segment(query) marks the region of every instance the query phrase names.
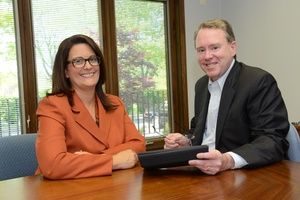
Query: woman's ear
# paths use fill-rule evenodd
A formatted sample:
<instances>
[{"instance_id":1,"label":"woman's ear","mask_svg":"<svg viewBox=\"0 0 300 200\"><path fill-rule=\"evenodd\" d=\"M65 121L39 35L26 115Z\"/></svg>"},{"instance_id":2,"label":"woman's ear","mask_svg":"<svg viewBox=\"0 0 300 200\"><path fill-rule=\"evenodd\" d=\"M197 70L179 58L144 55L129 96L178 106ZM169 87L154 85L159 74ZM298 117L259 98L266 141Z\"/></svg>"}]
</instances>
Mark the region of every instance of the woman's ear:
<instances>
[{"instance_id":1,"label":"woman's ear","mask_svg":"<svg viewBox=\"0 0 300 200\"><path fill-rule=\"evenodd\" d=\"M69 78L68 70L66 68L65 73L65 77L68 78Z\"/></svg>"}]
</instances>

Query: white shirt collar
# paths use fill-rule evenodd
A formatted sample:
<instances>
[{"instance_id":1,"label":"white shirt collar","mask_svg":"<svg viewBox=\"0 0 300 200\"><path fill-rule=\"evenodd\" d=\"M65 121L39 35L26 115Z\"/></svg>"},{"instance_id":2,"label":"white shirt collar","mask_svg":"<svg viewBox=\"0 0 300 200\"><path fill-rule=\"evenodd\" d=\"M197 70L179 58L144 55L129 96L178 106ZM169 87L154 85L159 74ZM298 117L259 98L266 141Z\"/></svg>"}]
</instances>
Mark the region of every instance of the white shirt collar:
<instances>
[{"instance_id":1,"label":"white shirt collar","mask_svg":"<svg viewBox=\"0 0 300 200\"><path fill-rule=\"evenodd\" d=\"M227 77L229 73L234 65L235 61L235 60L234 58L230 66L227 70L220 78L215 81L215 83L216 81L221 89L222 90ZM209 77L209 81L208 83L210 86L213 82Z\"/></svg>"}]
</instances>

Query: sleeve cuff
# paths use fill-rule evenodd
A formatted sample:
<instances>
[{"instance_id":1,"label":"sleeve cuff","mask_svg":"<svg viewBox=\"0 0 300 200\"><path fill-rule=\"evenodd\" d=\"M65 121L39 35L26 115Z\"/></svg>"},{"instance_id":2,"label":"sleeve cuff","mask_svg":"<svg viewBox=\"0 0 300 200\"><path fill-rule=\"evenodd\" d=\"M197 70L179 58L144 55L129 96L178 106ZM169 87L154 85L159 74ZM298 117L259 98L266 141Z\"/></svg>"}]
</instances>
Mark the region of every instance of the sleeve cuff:
<instances>
[{"instance_id":1,"label":"sleeve cuff","mask_svg":"<svg viewBox=\"0 0 300 200\"><path fill-rule=\"evenodd\" d=\"M238 169L243 167L248 164L246 160L244 158L237 154L233 152L226 152L231 155L233 159L235 164L234 163L234 168L232 169Z\"/></svg>"}]
</instances>

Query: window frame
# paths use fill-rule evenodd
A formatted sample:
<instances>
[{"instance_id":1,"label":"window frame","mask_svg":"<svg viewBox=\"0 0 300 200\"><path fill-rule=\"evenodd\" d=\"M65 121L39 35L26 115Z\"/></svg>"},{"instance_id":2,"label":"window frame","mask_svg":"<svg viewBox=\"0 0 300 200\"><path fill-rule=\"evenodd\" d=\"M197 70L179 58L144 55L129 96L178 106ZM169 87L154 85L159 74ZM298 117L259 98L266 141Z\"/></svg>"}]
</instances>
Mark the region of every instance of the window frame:
<instances>
[{"instance_id":1,"label":"window frame","mask_svg":"<svg viewBox=\"0 0 300 200\"><path fill-rule=\"evenodd\" d=\"M31 1L29 0L20 1L14 0L14 7L18 9L15 19L16 19L16 25L20 27L15 29L20 31L17 34L20 38L17 40L21 43L17 44L19 47L18 58L21 62L17 64L22 68L22 82L23 83L19 84L20 90L23 89L23 98L21 102L23 114L25 119L23 123L26 129L26 133L32 133L37 132L37 122L36 111L38 104L38 100L36 95L25 95L28 94L37 94L37 90L36 73L35 69L36 69L34 53L33 33L31 11Z\"/></svg>"},{"instance_id":2,"label":"window frame","mask_svg":"<svg viewBox=\"0 0 300 200\"><path fill-rule=\"evenodd\" d=\"M170 83L169 84L170 89L171 113L171 132L182 132L189 128L188 109L187 81L186 60L185 30L184 11L184 0L151 0L166 3L167 11L166 15L167 21L168 54L169 58L168 62L169 66ZM37 94L36 72L35 68L33 32L31 10L31 0L26 0L20 1L14 0L17 10L18 21L16 24L20 27L15 30L19 30L20 54L22 70L23 84L21 84L24 94L24 114L26 119L31 121L26 126L26 133L30 133L37 132L37 126L36 109L38 105L37 95L25 95L28 94ZM117 60L116 27L115 18L114 1L108 0L100 0L101 6L102 30L103 40L103 49L104 57L107 67L107 74L105 88L106 92L111 94L118 95L119 93L118 79ZM163 138L156 138L148 141L147 149L157 149L162 148L163 142Z\"/></svg>"}]
</instances>

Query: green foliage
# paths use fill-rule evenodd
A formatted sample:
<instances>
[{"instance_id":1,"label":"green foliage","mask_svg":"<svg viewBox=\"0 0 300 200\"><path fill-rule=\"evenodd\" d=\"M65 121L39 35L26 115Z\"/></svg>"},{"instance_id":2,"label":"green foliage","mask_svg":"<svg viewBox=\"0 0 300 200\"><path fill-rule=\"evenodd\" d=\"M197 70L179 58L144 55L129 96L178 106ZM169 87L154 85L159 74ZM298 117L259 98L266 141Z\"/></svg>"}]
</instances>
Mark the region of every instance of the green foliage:
<instances>
[{"instance_id":1,"label":"green foliage","mask_svg":"<svg viewBox=\"0 0 300 200\"><path fill-rule=\"evenodd\" d=\"M0 33L1 37L0 44L1 49L0 50L0 59L5 60L12 60L16 58L16 53L15 40L12 41L11 38L14 38L15 31L14 26L14 18L12 8L12 1L6 0L0 0Z\"/></svg>"},{"instance_id":2,"label":"green foliage","mask_svg":"<svg viewBox=\"0 0 300 200\"><path fill-rule=\"evenodd\" d=\"M14 34L14 25L13 27L14 22L14 18L13 13L11 9L12 9L12 1L10 0L0 0L0 33L3 34L3 33L8 34Z\"/></svg>"},{"instance_id":3,"label":"green foliage","mask_svg":"<svg viewBox=\"0 0 300 200\"><path fill-rule=\"evenodd\" d=\"M14 124L18 122L19 122L19 101L19 97L11 98L0 97L0 109L1 107L0 117L1 123L5 122L6 123L10 123Z\"/></svg>"},{"instance_id":4,"label":"green foliage","mask_svg":"<svg viewBox=\"0 0 300 200\"><path fill-rule=\"evenodd\" d=\"M14 134L20 134L21 126L21 120L19 103L19 99L18 97L14 98L10 98L0 97L0 137L9 135Z\"/></svg>"},{"instance_id":5,"label":"green foliage","mask_svg":"<svg viewBox=\"0 0 300 200\"><path fill-rule=\"evenodd\" d=\"M12 60L16 59L16 47L15 42L8 42L7 51L7 60Z\"/></svg>"},{"instance_id":6,"label":"green foliage","mask_svg":"<svg viewBox=\"0 0 300 200\"><path fill-rule=\"evenodd\" d=\"M137 106L141 108L137 110L138 114L144 113L145 109L149 109L146 104L153 104L159 97L160 90L166 91L166 63L164 9L164 4L155 2L124 0L117 0L115 4L116 8L117 43L118 49L118 66L120 93L129 110L133 109L130 102L137 102ZM161 100L155 103L163 102L167 99Z\"/></svg>"}]
</instances>

